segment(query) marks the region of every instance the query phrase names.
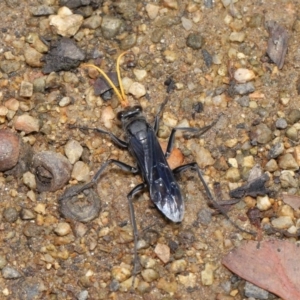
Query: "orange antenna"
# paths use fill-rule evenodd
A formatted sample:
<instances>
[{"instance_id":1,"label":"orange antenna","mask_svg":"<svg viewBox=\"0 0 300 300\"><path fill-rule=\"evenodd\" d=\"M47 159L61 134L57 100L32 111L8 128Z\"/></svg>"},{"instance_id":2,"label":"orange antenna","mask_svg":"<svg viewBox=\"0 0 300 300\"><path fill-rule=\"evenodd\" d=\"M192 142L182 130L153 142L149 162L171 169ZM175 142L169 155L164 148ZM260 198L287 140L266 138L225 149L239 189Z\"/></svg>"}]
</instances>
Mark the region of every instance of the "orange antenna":
<instances>
[{"instance_id":1,"label":"orange antenna","mask_svg":"<svg viewBox=\"0 0 300 300\"><path fill-rule=\"evenodd\" d=\"M89 67L91 67L97 70L105 79L109 84L116 94L122 106L125 107L129 106L129 104L127 98L125 94L124 89L121 78L120 69L120 62L121 58L128 52L123 52L118 56L117 61L116 68L118 80L120 88L120 92L118 89L112 81L104 71L100 68L92 64L84 64L84 66Z\"/></svg>"}]
</instances>

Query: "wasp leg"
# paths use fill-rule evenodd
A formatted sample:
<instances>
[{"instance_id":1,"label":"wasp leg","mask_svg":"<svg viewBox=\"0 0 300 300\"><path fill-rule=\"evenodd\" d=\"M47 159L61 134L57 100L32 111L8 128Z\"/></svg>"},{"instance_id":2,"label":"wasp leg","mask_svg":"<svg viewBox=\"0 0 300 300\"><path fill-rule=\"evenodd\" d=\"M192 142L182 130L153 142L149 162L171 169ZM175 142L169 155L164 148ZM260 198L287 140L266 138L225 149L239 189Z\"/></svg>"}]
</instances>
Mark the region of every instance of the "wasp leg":
<instances>
[{"instance_id":1,"label":"wasp leg","mask_svg":"<svg viewBox=\"0 0 300 300\"><path fill-rule=\"evenodd\" d=\"M164 108L167 103L169 99L169 97L167 96L164 101L161 105L155 117L155 119L153 127L156 134L156 136L159 128L159 125L161 114L164 109Z\"/></svg>"},{"instance_id":2,"label":"wasp leg","mask_svg":"<svg viewBox=\"0 0 300 300\"><path fill-rule=\"evenodd\" d=\"M139 269L140 265L138 256L137 251L138 233L136 221L135 216L134 209L132 201L134 196L138 193L145 189L148 186L144 183L141 183L133 188L129 193L127 196L128 201L129 205L130 216L133 229L134 239L134 267L133 272L132 289L134 286L135 276L139 273Z\"/></svg>"},{"instance_id":3,"label":"wasp leg","mask_svg":"<svg viewBox=\"0 0 300 300\"><path fill-rule=\"evenodd\" d=\"M189 132L198 135L196 136L200 136L210 129L217 123L218 119L217 119L209 125L202 128L184 127L176 127L172 129L169 139L167 147L165 154L165 157L168 158L172 150L174 144L175 134L177 130Z\"/></svg>"},{"instance_id":4,"label":"wasp leg","mask_svg":"<svg viewBox=\"0 0 300 300\"><path fill-rule=\"evenodd\" d=\"M135 174L139 173L139 170L136 168L126 164L120 161L112 159L109 159L103 164L93 177L91 181L84 185L79 189L75 191L74 192L74 193L62 195L59 199L60 200L62 200L66 198L72 197L79 194L80 193L85 190L90 188L94 185L96 184L96 183L99 179L101 175L107 167L108 165L112 163L116 165L122 169L123 170Z\"/></svg>"},{"instance_id":5,"label":"wasp leg","mask_svg":"<svg viewBox=\"0 0 300 300\"><path fill-rule=\"evenodd\" d=\"M83 126L69 125L69 128L76 128L84 130L91 130L108 135L115 144L123 148L128 148L128 143L122 140L110 132L102 129L96 128L94 128Z\"/></svg>"},{"instance_id":6,"label":"wasp leg","mask_svg":"<svg viewBox=\"0 0 300 300\"><path fill-rule=\"evenodd\" d=\"M222 213L228 220L232 225L241 231L252 235L256 235L256 233L252 231L248 231L242 228L232 221L231 219L223 208L214 198L203 176L200 168L196 162L194 162L175 168L173 171L174 174L179 174L184 171L188 169L190 169L197 172L198 175L205 189L207 195L210 201L216 209Z\"/></svg>"}]
</instances>

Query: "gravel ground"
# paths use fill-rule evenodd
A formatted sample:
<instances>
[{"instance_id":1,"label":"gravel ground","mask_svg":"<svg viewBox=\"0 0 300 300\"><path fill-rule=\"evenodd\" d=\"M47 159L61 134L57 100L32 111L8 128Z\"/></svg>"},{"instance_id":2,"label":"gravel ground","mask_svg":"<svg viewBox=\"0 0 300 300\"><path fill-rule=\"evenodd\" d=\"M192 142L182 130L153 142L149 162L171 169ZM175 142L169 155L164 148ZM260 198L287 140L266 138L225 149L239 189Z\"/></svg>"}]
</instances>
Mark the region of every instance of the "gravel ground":
<instances>
[{"instance_id":1,"label":"gravel ground","mask_svg":"<svg viewBox=\"0 0 300 300\"><path fill-rule=\"evenodd\" d=\"M197 138L187 138L179 132L174 145L178 149L173 158L175 165L196 161L202 169L209 186L213 191L213 182L220 182L223 200L230 199L229 192L266 172L269 176L268 195L248 195L230 209L230 218L242 228L256 230L247 217L247 210L257 207L262 227L287 232L291 235L290 240L296 241L300 215L299 207L288 206L283 200L283 193L298 195L300 155L298 140L300 125L298 69L300 65L300 15L295 1L234 1L234 5L227 1L176 0L146 1L125 0L111 1L6 0L0 2L0 124L2 141L12 141L12 161L1 162L0 185L0 270L0 299L226 299L279 299L261 290L249 298L255 288L230 272L221 263L222 257L241 242L254 237L233 227L224 216L217 214L207 204L208 198L197 174L187 171L178 179L185 201L185 216L182 224L175 224L165 219L151 203L148 191L136 197L134 205L140 235L139 254L142 266L134 292L130 293L133 251L132 232L126 196L131 189L141 182L141 178L111 167L103 175L96 189L85 194L73 215L67 206L59 205L59 198L67 187L87 182L106 159L113 158L134 165L132 157L126 152L114 145L108 137L92 131L70 129L67 124L104 128L121 137L123 133L114 116L122 109L114 95L111 100L95 95L93 85L98 75L94 69L85 67L80 63L96 64L106 71L114 71L117 56L127 49L132 51L123 58L121 70L125 89L131 105L141 104L150 123L167 95L165 81L169 78L169 101L165 108L159 130L160 141L166 141L173 126L203 127L218 119L218 123L207 133ZM270 31L265 28L274 20L289 33L288 50L283 64L285 47L275 64L266 56ZM94 203L85 203L86 196ZM268 235L263 229L262 240ZM10 144L5 142L0 151Z\"/></svg>"}]
</instances>

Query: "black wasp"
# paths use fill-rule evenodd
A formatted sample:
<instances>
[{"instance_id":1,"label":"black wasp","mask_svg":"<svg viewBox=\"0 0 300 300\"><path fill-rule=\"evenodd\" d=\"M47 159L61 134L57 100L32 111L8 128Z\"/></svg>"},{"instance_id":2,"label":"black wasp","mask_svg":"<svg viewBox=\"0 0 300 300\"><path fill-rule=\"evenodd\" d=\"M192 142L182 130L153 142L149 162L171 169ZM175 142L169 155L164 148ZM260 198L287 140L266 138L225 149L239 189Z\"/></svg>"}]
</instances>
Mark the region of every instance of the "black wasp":
<instances>
[{"instance_id":1,"label":"black wasp","mask_svg":"<svg viewBox=\"0 0 300 300\"><path fill-rule=\"evenodd\" d=\"M121 103L125 109L118 113L117 117L121 121L123 129L126 134L126 141L122 140L110 132L100 129L88 128L82 127L85 129L91 129L103 134L108 135L115 144L122 148L129 150L136 161L137 166L134 167L120 161L112 159L107 160L100 168L89 183L82 186L73 193L67 192L59 199L62 201L67 201L67 199L91 187L97 182L108 165L114 164L123 170L135 174L139 173L143 178L143 182L132 189L127 196L129 203L130 214L134 235L134 254L135 258L134 267L134 275L136 275L138 268L137 246L138 234L132 201L133 197L138 193L148 188L151 199L157 208L169 219L174 222L182 222L184 215L184 203L180 189L176 180L175 175L189 169L195 170L203 184L207 194L211 201L216 203L202 175L199 167L196 162L183 165L171 170L168 164L167 159L171 152L174 142L175 134L178 130L190 132L199 135L205 132L214 125L216 121L210 125L203 128L177 127L172 129L167 146L166 152L164 153L157 138L160 115L166 103L168 98L164 102L155 118L154 125L150 125L143 114L141 106L136 106L130 107L125 96L121 80L119 67L120 59L126 52L118 56L117 65L117 71L120 88L120 92L103 71L99 68L93 65L86 65L95 68L101 73L115 91Z\"/></svg>"}]
</instances>

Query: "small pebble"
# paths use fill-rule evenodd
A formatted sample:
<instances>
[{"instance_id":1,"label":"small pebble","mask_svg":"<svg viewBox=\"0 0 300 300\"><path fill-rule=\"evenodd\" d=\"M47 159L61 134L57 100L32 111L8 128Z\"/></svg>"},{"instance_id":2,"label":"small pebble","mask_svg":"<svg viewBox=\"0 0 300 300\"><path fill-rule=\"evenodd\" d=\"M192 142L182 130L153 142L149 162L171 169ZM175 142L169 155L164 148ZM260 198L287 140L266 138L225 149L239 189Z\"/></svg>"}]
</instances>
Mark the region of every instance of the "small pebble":
<instances>
[{"instance_id":1,"label":"small pebble","mask_svg":"<svg viewBox=\"0 0 300 300\"><path fill-rule=\"evenodd\" d=\"M131 33L133 34L128 34L125 38L121 40L120 47L121 50L127 50L135 46L135 45L137 41L137 34L135 33Z\"/></svg>"},{"instance_id":2,"label":"small pebble","mask_svg":"<svg viewBox=\"0 0 300 300\"><path fill-rule=\"evenodd\" d=\"M156 264L156 260L148 256L144 255L143 254L140 258L141 265L145 268L154 268L154 267Z\"/></svg>"},{"instance_id":3,"label":"small pebble","mask_svg":"<svg viewBox=\"0 0 300 300\"><path fill-rule=\"evenodd\" d=\"M160 278L156 286L157 288L162 290L170 294L172 294L176 293L178 286L177 282L175 281L168 281L164 278Z\"/></svg>"},{"instance_id":4,"label":"small pebble","mask_svg":"<svg viewBox=\"0 0 300 300\"><path fill-rule=\"evenodd\" d=\"M88 182L90 179L90 170L89 166L85 163L81 161L77 161L74 165L71 175L71 177L75 179L80 182Z\"/></svg>"},{"instance_id":5,"label":"small pebble","mask_svg":"<svg viewBox=\"0 0 300 300\"><path fill-rule=\"evenodd\" d=\"M6 256L0 255L0 270L1 270L7 265L7 261L5 257Z\"/></svg>"},{"instance_id":6,"label":"small pebble","mask_svg":"<svg viewBox=\"0 0 300 300\"><path fill-rule=\"evenodd\" d=\"M243 159L243 161L242 166L248 168L253 168L255 164L254 157L252 156L245 156Z\"/></svg>"},{"instance_id":7,"label":"small pebble","mask_svg":"<svg viewBox=\"0 0 300 300\"><path fill-rule=\"evenodd\" d=\"M3 216L6 221L10 223L12 223L16 222L19 216L19 214L16 208L12 207L8 207L3 210Z\"/></svg>"},{"instance_id":8,"label":"small pebble","mask_svg":"<svg viewBox=\"0 0 300 300\"><path fill-rule=\"evenodd\" d=\"M277 218L276 218L271 221L271 223L275 228L282 229L287 229L292 226L294 225L292 218L289 216L281 216Z\"/></svg>"},{"instance_id":9,"label":"small pebble","mask_svg":"<svg viewBox=\"0 0 300 300\"><path fill-rule=\"evenodd\" d=\"M289 128L285 131L287 132L285 133L288 138L294 141L298 140L298 130L293 126Z\"/></svg>"},{"instance_id":10,"label":"small pebble","mask_svg":"<svg viewBox=\"0 0 300 300\"><path fill-rule=\"evenodd\" d=\"M101 26L101 30L104 38L107 39L111 39L117 36L118 35L120 30L123 23L122 20L116 17L110 16L104 16L102 20Z\"/></svg>"},{"instance_id":11,"label":"small pebble","mask_svg":"<svg viewBox=\"0 0 300 300\"><path fill-rule=\"evenodd\" d=\"M232 32L229 37L229 40L233 42L238 42L240 43L244 41L246 37L246 36L245 32Z\"/></svg>"},{"instance_id":12,"label":"small pebble","mask_svg":"<svg viewBox=\"0 0 300 300\"><path fill-rule=\"evenodd\" d=\"M34 132L38 132L39 130L39 120L27 114L23 114L14 118L14 126L16 130L23 131L27 134Z\"/></svg>"},{"instance_id":13,"label":"small pebble","mask_svg":"<svg viewBox=\"0 0 300 300\"><path fill-rule=\"evenodd\" d=\"M175 274L180 273L185 271L187 267L187 263L184 259L181 259L173 261L170 265L170 272L175 273Z\"/></svg>"},{"instance_id":14,"label":"small pebble","mask_svg":"<svg viewBox=\"0 0 300 300\"><path fill-rule=\"evenodd\" d=\"M5 105L0 105L0 116L3 117L7 115L8 114L8 110L7 107L3 106Z\"/></svg>"},{"instance_id":15,"label":"small pebble","mask_svg":"<svg viewBox=\"0 0 300 300\"><path fill-rule=\"evenodd\" d=\"M129 93L133 95L135 99L139 99L145 95L146 94L146 90L144 86L143 84L142 86L142 84L138 82L134 82L130 87L129 89Z\"/></svg>"},{"instance_id":16,"label":"small pebble","mask_svg":"<svg viewBox=\"0 0 300 300\"><path fill-rule=\"evenodd\" d=\"M194 274L189 272L188 275L178 275L178 280L181 284L187 288L195 288L197 283L197 276Z\"/></svg>"},{"instance_id":17,"label":"small pebble","mask_svg":"<svg viewBox=\"0 0 300 300\"><path fill-rule=\"evenodd\" d=\"M138 81L141 81L145 79L147 75L147 71L142 69L134 69L133 72L135 76Z\"/></svg>"},{"instance_id":18,"label":"small pebble","mask_svg":"<svg viewBox=\"0 0 300 300\"><path fill-rule=\"evenodd\" d=\"M205 268L202 272L201 270L201 280L203 285L212 285L213 283L214 278L214 274L215 266L214 267L211 263L207 263L205 264Z\"/></svg>"},{"instance_id":19,"label":"small pebble","mask_svg":"<svg viewBox=\"0 0 300 300\"><path fill-rule=\"evenodd\" d=\"M35 175L32 173L28 171L23 174L23 183L32 190L35 190L36 188L36 182Z\"/></svg>"},{"instance_id":20,"label":"small pebble","mask_svg":"<svg viewBox=\"0 0 300 300\"><path fill-rule=\"evenodd\" d=\"M215 162L214 158L211 155L210 151L199 145L199 144L192 140L188 147L191 151L196 161L200 168L204 168L208 166L213 165Z\"/></svg>"},{"instance_id":21,"label":"small pebble","mask_svg":"<svg viewBox=\"0 0 300 300\"><path fill-rule=\"evenodd\" d=\"M18 100L14 98L11 98L4 103L4 104L9 110L16 111L19 109L20 104Z\"/></svg>"},{"instance_id":22,"label":"small pebble","mask_svg":"<svg viewBox=\"0 0 300 300\"><path fill-rule=\"evenodd\" d=\"M39 203L34 207L34 211L39 214L44 215L46 214L46 204L42 203Z\"/></svg>"},{"instance_id":23,"label":"small pebble","mask_svg":"<svg viewBox=\"0 0 300 300\"><path fill-rule=\"evenodd\" d=\"M268 291L264 290L261 288L252 284L252 283L246 281L244 289L245 295L248 298L252 297L256 299L260 299L264 300L265 299L269 299L269 295Z\"/></svg>"},{"instance_id":24,"label":"small pebble","mask_svg":"<svg viewBox=\"0 0 300 300\"><path fill-rule=\"evenodd\" d=\"M83 23L83 27L91 29L95 29L99 27L100 27L102 19L101 16L98 15L94 15L90 17L85 19Z\"/></svg>"},{"instance_id":25,"label":"small pebble","mask_svg":"<svg viewBox=\"0 0 300 300\"><path fill-rule=\"evenodd\" d=\"M269 160L265 166L266 171L272 172L276 172L274 171L278 170L278 166L276 160L274 159L270 159L272 160Z\"/></svg>"},{"instance_id":26,"label":"small pebble","mask_svg":"<svg viewBox=\"0 0 300 300\"><path fill-rule=\"evenodd\" d=\"M77 300L86 300L90 297L88 297L89 294L87 290L83 290L85 291L81 291L77 296Z\"/></svg>"},{"instance_id":27,"label":"small pebble","mask_svg":"<svg viewBox=\"0 0 300 300\"><path fill-rule=\"evenodd\" d=\"M177 53L175 51L169 50L165 50L163 53L164 58L166 62L171 63L177 60Z\"/></svg>"},{"instance_id":28,"label":"small pebble","mask_svg":"<svg viewBox=\"0 0 300 300\"><path fill-rule=\"evenodd\" d=\"M71 10L66 7L62 7L58 9L58 14L49 16L50 26L53 26L55 33L65 37L70 37L75 35L79 29L83 22L83 16L77 14L73 14Z\"/></svg>"},{"instance_id":29,"label":"small pebble","mask_svg":"<svg viewBox=\"0 0 300 300\"><path fill-rule=\"evenodd\" d=\"M240 180L241 176L238 168L230 167L226 172L225 176L228 181L233 182L238 182Z\"/></svg>"},{"instance_id":30,"label":"small pebble","mask_svg":"<svg viewBox=\"0 0 300 300\"><path fill-rule=\"evenodd\" d=\"M71 227L68 223L64 222L65 223L59 223L55 229L54 230L55 233L59 236L63 236L68 235L71 231Z\"/></svg>"},{"instance_id":31,"label":"small pebble","mask_svg":"<svg viewBox=\"0 0 300 300\"><path fill-rule=\"evenodd\" d=\"M16 71L20 69L21 65L20 62L16 61L6 60L2 60L0 63L0 69L3 73L8 74L9 74Z\"/></svg>"},{"instance_id":32,"label":"small pebble","mask_svg":"<svg viewBox=\"0 0 300 300\"><path fill-rule=\"evenodd\" d=\"M276 124L275 124L277 129L285 129L287 126L288 125L286 119L282 118L280 118L276 120Z\"/></svg>"},{"instance_id":33,"label":"small pebble","mask_svg":"<svg viewBox=\"0 0 300 300\"><path fill-rule=\"evenodd\" d=\"M113 120L115 119L115 115L114 111L111 106L107 106L102 110L101 117L101 121L104 125L105 127L109 129L112 128L113 124Z\"/></svg>"},{"instance_id":34,"label":"small pebble","mask_svg":"<svg viewBox=\"0 0 300 300\"><path fill-rule=\"evenodd\" d=\"M284 144L280 142L279 142L274 145L273 145L268 154L269 158L275 159L276 158L280 156L284 151Z\"/></svg>"},{"instance_id":35,"label":"small pebble","mask_svg":"<svg viewBox=\"0 0 300 300\"><path fill-rule=\"evenodd\" d=\"M290 152L279 157L279 160L278 165L281 169L286 170L298 170L299 168L299 167L292 154Z\"/></svg>"},{"instance_id":36,"label":"small pebble","mask_svg":"<svg viewBox=\"0 0 300 300\"><path fill-rule=\"evenodd\" d=\"M290 123L291 125L297 123L300 119L300 110L296 109L292 109L289 113L288 115L287 113L286 119L289 125Z\"/></svg>"},{"instance_id":37,"label":"small pebble","mask_svg":"<svg viewBox=\"0 0 300 300\"><path fill-rule=\"evenodd\" d=\"M201 49L204 43L204 40L200 33L190 33L187 38L186 43L187 46L195 50Z\"/></svg>"},{"instance_id":38,"label":"small pebble","mask_svg":"<svg viewBox=\"0 0 300 300\"><path fill-rule=\"evenodd\" d=\"M40 16L45 16L52 15L56 12L55 11L54 7L53 7L46 5L38 5L30 8L31 13L35 16L37 17Z\"/></svg>"},{"instance_id":39,"label":"small pebble","mask_svg":"<svg viewBox=\"0 0 300 300\"><path fill-rule=\"evenodd\" d=\"M280 176L280 181L282 188L286 188L291 187L297 188L299 183L298 182L298 181L294 176L291 171L282 171L281 175Z\"/></svg>"},{"instance_id":40,"label":"small pebble","mask_svg":"<svg viewBox=\"0 0 300 300\"><path fill-rule=\"evenodd\" d=\"M23 220L31 220L35 219L35 215L34 212L33 212L29 209L23 208L20 213L20 218Z\"/></svg>"},{"instance_id":41,"label":"small pebble","mask_svg":"<svg viewBox=\"0 0 300 300\"><path fill-rule=\"evenodd\" d=\"M149 283L159 278L159 273L156 271L152 269L146 269L142 271L141 274L144 280Z\"/></svg>"},{"instance_id":42,"label":"small pebble","mask_svg":"<svg viewBox=\"0 0 300 300\"><path fill-rule=\"evenodd\" d=\"M294 154L293 152L294 158L299 166L300 166L300 145L296 146L294 148Z\"/></svg>"},{"instance_id":43,"label":"small pebble","mask_svg":"<svg viewBox=\"0 0 300 300\"><path fill-rule=\"evenodd\" d=\"M294 211L291 206L287 205L282 205L281 207L280 205L278 212L277 211L278 216L291 216L289 217L294 218Z\"/></svg>"},{"instance_id":44,"label":"small pebble","mask_svg":"<svg viewBox=\"0 0 300 300\"><path fill-rule=\"evenodd\" d=\"M78 161L81 156L83 152L83 148L78 141L74 140L69 140L65 146L64 149L66 155L71 164L73 164Z\"/></svg>"},{"instance_id":45,"label":"small pebble","mask_svg":"<svg viewBox=\"0 0 300 300\"><path fill-rule=\"evenodd\" d=\"M192 29L193 23L190 19L183 17L181 19L183 28L187 31L190 31Z\"/></svg>"},{"instance_id":46,"label":"small pebble","mask_svg":"<svg viewBox=\"0 0 300 300\"><path fill-rule=\"evenodd\" d=\"M162 3L163 6L169 8L174 9L178 9L178 1L176 0L163 0Z\"/></svg>"},{"instance_id":47,"label":"small pebble","mask_svg":"<svg viewBox=\"0 0 300 300\"><path fill-rule=\"evenodd\" d=\"M71 98L69 97L63 97L59 102L59 106L62 107L64 107L70 104L71 102Z\"/></svg>"},{"instance_id":48,"label":"small pebble","mask_svg":"<svg viewBox=\"0 0 300 300\"><path fill-rule=\"evenodd\" d=\"M125 266L115 266L114 268L113 266L111 273L112 277L118 281L118 282L122 282L129 278L131 275L130 268L128 268Z\"/></svg>"},{"instance_id":49,"label":"small pebble","mask_svg":"<svg viewBox=\"0 0 300 300\"><path fill-rule=\"evenodd\" d=\"M273 137L273 133L268 126L262 123L260 123L260 124L254 127L251 131L250 135L252 140L257 142L261 144L265 144L271 141L272 137Z\"/></svg>"},{"instance_id":50,"label":"small pebble","mask_svg":"<svg viewBox=\"0 0 300 300\"><path fill-rule=\"evenodd\" d=\"M170 259L170 248L165 244L158 243L155 248L154 251L160 260L164 263L168 263Z\"/></svg>"},{"instance_id":51,"label":"small pebble","mask_svg":"<svg viewBox=\"0 0 300 300\"><path fill-rule=\"evenodd\" d=\"M249 81L250 81L255 78L255 75L253 71L249 69L243 68L238 68L234 73L234 78L237 82L241 83L245 83Z\"/></svg>"},{"instance_id":52,"label":"small pebble","mask_svg":"<svg viewBox=\"0 0 300 300\"><path fill-rule=\"evenodd\" d=\"M246 95L254 92L255 90L255 88L252 82L246 82L248 83L243 83L234 85L234 93L240 95Z\"/></svg>"},{"instance_id":53,"label":"small pebble","mask_svg":"<svg viewBox=\"0 0 300 300\"><path fill-rule=\"evenodd\" d=\"M146 11L148 15L148 17L152 20L156 18L158 14L160 8L159 6L154 4L148 3L146 6Z\"/></svg>"},{"instance_id":54,"label":"small pebble","mask_svg":"<svg viewBox=\"0 0 300 300\"><path fill-rule=\"evenodd\" d=\"M198 214L197 219L202 225L206 225L207 226L211 223L212 217L212 210L208 208L203 208L205 209L201 209Z\"/></svg>"},{"instance_id":55,"label":"small pebble","mask_svg":"<svg viewBox=\"0 0 300 300\"><path fill-rule=\"evenodd\" d=\"M257 208L262 211L269 210L267 209L271 208L272 204L268 196L269 195L264 195L266 196L258 196L257 199Z\"/></svg>"},{"instance_id":56,"label":"small pebble","mask_svg":"<svg viewBox=\"0 0 300 300\"><path fill-rule=\"evenodd\" d=\"M21 273L14 268L9 266L5 266L2 270L2 274L3 278L8 279L16 279L22 277Z\"/></svg>"},{"instance_id":57,"label":"small pebble","mask_svg":"<svg viewBox=\"0 0 300 300\"><path fill-rule=\"evenodd\" d=\"M132 285L133 277L132 277L128 278L129 279L123 281L122 283L121 281L119 288L120 292L125 292L129 291L132 287ZM135 290L139 284L139 279L137 278L135 278L134 287Z\"/></svg>"},{"instance_id":58,"label":"small pebble","mask_svg":"<svg viewBox=\"0 0 300 300\"><path fill-rule=\"evenodd\" d=\"M20 92L20 96L22 97L26 97L28 98L32 96L33 94L33 84L29 82L23 81L21 83Z\"/></svg>"},{"instance_id":59,"label":"small pebble","mask_svg":"<svg viewBox=\"0 0 300 300\"><path fill-rule=\"evenodd\" d=\"M139 292L143 294L145 293L149 293L151 290L151 286L148 282L142 281L140 281L138 286L137 288Z\"/></svg>"}]
</instances>

